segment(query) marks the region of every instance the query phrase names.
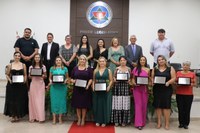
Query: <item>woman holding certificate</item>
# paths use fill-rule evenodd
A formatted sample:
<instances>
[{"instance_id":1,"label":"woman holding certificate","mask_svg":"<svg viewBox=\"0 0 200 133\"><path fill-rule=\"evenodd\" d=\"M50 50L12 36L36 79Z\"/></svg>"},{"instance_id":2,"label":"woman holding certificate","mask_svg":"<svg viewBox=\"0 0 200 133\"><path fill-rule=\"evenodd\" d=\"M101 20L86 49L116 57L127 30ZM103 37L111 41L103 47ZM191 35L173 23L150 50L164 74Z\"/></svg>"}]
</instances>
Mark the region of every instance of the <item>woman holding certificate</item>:
<instances>
[{"instance_id":1,"label":"woman holding certificate","mask_svg":"<svg viewBox=\"0 0 200 133\"><path fill-rule=\"evenodd\" d=\"M58 56L55 60L55 65L50 68L49 80L50 82L50 93L51 107L51 111L53 115L53 124L56 124L56 115L60 116L59 117L59 123L62 124L62 114L65 114L67 111L67 106L66 108L67 102L67 88L66 84L69 77L68 76L68 70L67 68L63 66L62 59L62 58Z\"/></svg>"},{"instance_id":2,"label":"woman holding certificate","mask_svg":"<svg viewBox=\"0 0 200 133\"><path fill-rule=\"evenodd\" d=\"M165 124L164 128L167 130L169 129L169 121L171 109L171 98L173 90L172 89L172 85L175 81L176 77L176 75L175 71L173 67L168 66L166 58L162 55L159 55L157 59L157 63L158 65L154 68L153 68L152 72L153 90L153 97L154 95L153 106L155 107L157 116L157 127L158 129L161 128L162 122L161 123L161 118L162 114L164 114Z\"/></svg>"},{"instance_id":3,"label":"woman holding certificate","mask_svg":"<svg viewBox=\"0 0 200 133\"><path fill-rule=\"evenodd\" d=\"M112 102L112 96L111 89L110 91L113 82L112 79L112 72L107 68L106 67L106 61L105 57L99 57L97 67L94 72L93 77L93 83L92 88L93 86L93 103L94 121L96 122L96 126L100 126L100 125L105 128L106 124L110 123L111 110Z\"/></svg>"},{"instance_id":4,"label":"woman holding certificate","mask_svg":"<svg viewBox=\"0 0 200 133\"><path fill-rule=\"evenodd\" d=\"M178 108L178 112L179 128L181 128L188 129L188 128L190 121L190 112L192 104L193 98L193 88L196 84L196 78L195 73L190 71L190 67L191 63L189 61L185 61L184 63L183 61L183 70L177 72L177 82L176 99Z\"/></svg>"},{"instance_id":5,"label":"woman holding certificate","mask_svg":"<svg viewBox=\"0 0 200 133\"><path fill-rule=\"evenodd\" d=\"M45 85L44 80L46 77L46 67L42 64L42 60L40 58L40 54L35 54L32 66L29 67L29 78L31 79L29 95L29 121L32 122L36 121L43 122L45 121Z\"/></svg>"},{"instance_id":6,"label":"woman holding certificate","mask_svg":"<svg viewBox=\"0 0 200 133\"><path fill-rule=\"evenodd\" d=\"M93 70L88 65L88 61L86 56L84 55L80 55L79 58L77 67L76 67L72 70L71 77L71 82L75 84L74 85L72 97L72 107L76 108L76 111L78 119L77 124L78 126L82 126L85 125L85 121L87 109L91 108L92 104L92 96L91 89Z\"/></svg>"},{"instance_id":7,"label":"woman holding certificate","mask_svg":"<svg viewBox=\"0 0 200 133\"><path fill-rule=\"evenodd\" d=\"M130 76L131 70L130 68L126 66L127 60L125 56L120 56L119 59L120 66L116 68L114 76L114 83L112 101L112 109L111 122L116 124L114 125L116 126L120 126L118 125L125 126L130 123L130 103L131 105L130 98L130 89L129 85L131 80Z\"/></svg>"},{"instance_id":8,"label":"woman holding certificate","mask_svg":"<svg viewBox=\"0 0 200 133\"><path fill-rule=\"evenodd\" d=\"M147 107L148 99L148 87L150 75L150 70L147 66L147 60L145 56L141 56L138 61L137 65L138 66L134 68L132 72L133 76L133 86L134 84L133 92L134 102L135 108L134 106L135 112L135 117L134 123L135 127L139 129L140 131L145 126L146 122Z\"/></svg>"},{"instance_id":9,"label":"woman holding certificate","mask_svg":"<svg viewBox=\"0 0 200 133\"><path fill-rule=\"evenodd\" d=\"M13 62L9 65L8 66L6 73L6 77L8 81L7 85L6 86L6 97L5 102L4 115L12 117L11 122L17 122L17 121L28 113L28 91L26 83L27 79L26 68L25 64L24 64L20 62L21 54L20 52L15 52L14 55L14 62Z\"/></svg>"}]
</instances>

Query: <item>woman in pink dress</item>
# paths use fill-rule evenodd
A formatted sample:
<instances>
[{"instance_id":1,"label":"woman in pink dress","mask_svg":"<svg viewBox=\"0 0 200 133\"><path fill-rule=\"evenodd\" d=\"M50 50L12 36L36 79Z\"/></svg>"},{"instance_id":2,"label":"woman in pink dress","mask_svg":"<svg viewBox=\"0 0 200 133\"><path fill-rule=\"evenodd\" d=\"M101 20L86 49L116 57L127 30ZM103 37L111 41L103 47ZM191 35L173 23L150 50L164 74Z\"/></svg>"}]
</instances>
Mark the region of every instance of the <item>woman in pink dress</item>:
<instances>
[{"instance_id":1,"label":"woman in pink dress","mask_svg":"<svg viewBox=\"0 0 200 133\"><path fill-rule=\"evenodd\" d=\"M36 54L34 57L33 63L32 66L29 67L29 77L31 80L29 95L29 121L32 122L36 121L43 122L45 121L45 87L44 78L46 78L46 67L43 65L39 54ZM34 69L42 69L42 75L40 76L33 76L33 74L31 74L31 71Z\"/></svg>"},{"instance_id":2,"label":"woman in pink dress","mask_svg":"<svg viewBox=\"0 0 200 133\"><path fill-rule=\"evenodd\" d=\"M136 83L136 79L138 76L141 77L147 77L149 79L150 74L150 70L147 66L147 60L145 56L141 56L138 61L137 67L134 68L132 72L134 79L133 77L133 82L134 86L133 93L135 108L135 115L134 126L140 130L145 126L146 122L147 105L148 101L148 87L145 83L140 85Z\"/></svg>"}]
</instances>

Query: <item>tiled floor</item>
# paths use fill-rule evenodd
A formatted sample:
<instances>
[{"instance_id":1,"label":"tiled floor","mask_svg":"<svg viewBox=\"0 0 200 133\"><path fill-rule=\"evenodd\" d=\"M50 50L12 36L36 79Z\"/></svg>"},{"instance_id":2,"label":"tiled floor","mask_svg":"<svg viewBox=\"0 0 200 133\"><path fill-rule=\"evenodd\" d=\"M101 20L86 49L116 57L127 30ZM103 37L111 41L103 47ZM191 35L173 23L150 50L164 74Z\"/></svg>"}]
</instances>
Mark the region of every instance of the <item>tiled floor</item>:
<instances>
[{"instance_id":1,"label":"tiled floor","mask_svg":"<svg viewBox=\"0 0 200 133\"><path fill-rule=\"evenodd\" d=\"M2 114L4 106L5 92L5 83L4 81L0 81L0 133L67 133L72 123L72 121L64 121L64 123L60 125L61 124L52 125L51 121L49 120L44 123L40 124L41 123L29 123L27 118L25 118L19 122L17 123L12 123L10 122L10 118L5 116ZM172 118L170 124L170 130L166 130L162 127L161 129L155 129L156 123L152 121L146 124L148 125L141 131L133 127L133 125L132 125L125 127L115 127L115 132L118 133L137 133L141 132L146 133L158 133L162 132L179 133L198 133L200 129L200 119L198 118L192 118L192 120L188 130L183 129L179 129L178 126L177 118ZM198 90L194 93L199 93L199 87ZM198 112L199 112L198 109L194 109ZM200 96L199 94L196 95Z\"/></svg>"},{"instance_id":2,"label":"tiled floor","mask_svg":"<svg viewBox=\"0 0 200 133\"><path fill-rule=\"evenodd\" d=\"M29 123L26 118L17 123L12 123L10 122L8 117L6 117L1 114L0 117L0 133L67 133L70 127L72 122L70 121L65 121L63 124L59 125L61 124L52 125L50 120L42 124L38 123ZM190 126L188 130L184 129L180 129L176 127L178 126L177 121L174 121L170 123L170 130L165 130L164 128L158 129L155 128L156 123L155 122L151 122L147 124L147 125L143 130L139 130L133 127L134 126L120 127L115 127L115 132L118 133L141 133L139 132L148 133L159 133L164 132L169 133L167 132L174 133L198 133L200 129L200 120L192 120Z\"/></svg>"}]
</instances>

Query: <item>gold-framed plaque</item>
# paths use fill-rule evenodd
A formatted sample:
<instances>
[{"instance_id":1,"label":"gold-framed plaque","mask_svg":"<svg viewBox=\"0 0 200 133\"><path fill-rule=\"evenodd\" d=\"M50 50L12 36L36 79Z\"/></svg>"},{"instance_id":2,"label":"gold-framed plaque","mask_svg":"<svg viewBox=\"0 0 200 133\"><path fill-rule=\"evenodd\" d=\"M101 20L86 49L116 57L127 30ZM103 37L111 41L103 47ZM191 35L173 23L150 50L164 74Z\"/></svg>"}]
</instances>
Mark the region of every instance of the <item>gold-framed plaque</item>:
<instances>
[{"instance_id":1,"label":"gold-framed plaque","mask_svg":"<svg viewBox=\"0 0 200 133\"><path fill-rule=\"evenodd\" d=\"M12 75L12 83L23 83L24 81L24 75Z\"/></svg>"},{"instance_id":2,"label":"gold-framed plaque","mask_svg":"<svg viewBox=\"0 0 200 133\"><path fill-rule=\"evenodd\" d=\"M64 83L65 77L64 79L64 75L53 75L53 77L52 82L55 83Z\"/></svg>"},{"instance_id":3,"label":"gold-framed plaque","mask_svg":"<svg viewBox=\"0 0 200 133\"><path fill-rule=\"evenodd\" d=\"M148 85L149 81L149 78L147 77L137 76L136 79L136 84L139 85Z\"/></svg>"},{"instance_id":4,"label":"gold-framed plaque","mask_svg":"<svg viewBox=\"0 0 200 133\"><path fill-rule=\"evenodd\" d=\"M128 81L128 73L117 73L116 80L119 81Z\"/></svg>"},{"instance_id":5,"label":"gold-framed plaque","mask_svg":"<svg viewBox=\"0 0 200 133\"><path fill-rule=\"evenodd\" d=\"M30 74L32 76L42 76L42 69L40 68L32 68Z\"/></svg>"},{"instance_id":6,"label":"gold-framed plaque","mask_svg":"<svg viewBox=\"0 0 200 133\"><path fill-rule=\"evenodd\" d=\"M75 86L77 87L81 87L86 88L87 82L87 80L76 79Z\"/></svg>"},{"instance_id":7,"label":"gold-framed plaque","mask_svg":"<svg viewBox=\"0 0 200 133\"><path fill-rule=\"evenodd\" d=\"M156 76L154 78L154 84L165 84L166 82L166 77Z\"/></svg>"},{"instance_id":8,"label":"gold-framed plaque","mask_svg":"<svg viewBox=\"0 0 200 133\"><path fill-rule=\"evenodd\" d=\"M178 83L176 84L181 85L187 85L185 86L191 85L191 78L187 77L179 77L178 79Z\"/></svg>"},{"instance_id":9,"label":"gold-framed plaque","mask_svg":"<svg viewBox=\"0 0 200 133\"><path fill-rule=\"evenodd\" d=\"M97 91L106 91L107 87L106 88L106 83L95 83L94 90Z\"/></svg>"}]
</instances>

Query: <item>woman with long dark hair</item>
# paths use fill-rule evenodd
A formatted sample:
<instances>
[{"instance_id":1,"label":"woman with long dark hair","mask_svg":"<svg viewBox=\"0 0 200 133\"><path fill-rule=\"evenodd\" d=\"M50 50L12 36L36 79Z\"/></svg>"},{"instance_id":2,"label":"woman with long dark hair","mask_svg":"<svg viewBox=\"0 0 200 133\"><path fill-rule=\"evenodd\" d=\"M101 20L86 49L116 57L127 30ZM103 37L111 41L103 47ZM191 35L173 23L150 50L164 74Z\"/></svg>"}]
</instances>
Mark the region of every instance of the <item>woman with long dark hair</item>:
<instances>
[{"instance_id":1,"label":"woman with long dark hair","mask_svg":"<svg viewBox=\"0 0 200 133\"><path fill-rule=\"evenodd\" d=\"M81 43L77 45L78 50L77 53L77 57L78 59L80 55L85 55L86 56L88 61L89 61L89 66L90 64L90 60L93 56L93 51L92 47L89 43L88 36L86 35L82 35L80 42Z\"/></svg>"},{"instance_id":2,"label":"woman with long dark hair","mask_svg":"<svg viewBox=\"0 0 200 133\"><path fill-rule=\"evenodd\" d=\"M133 93L135 109L135 118L134 123L135 127L139 129L140 130L145 126L146 122L147 105L148 101L148 84L139 84L141 85L136 84L136 78L139 77L145 77L149 79L150 79L150 70L147 66L147 60L145 56L141 56L138 61L137 63L137 67L134 68L132 72L133 76L133 85L134 83Z\"/></svg>"},{"instance_id":3,"label":"woman with long dark hair","mask_svg":"<svg viewBox=\"0 0 200 133\"><path fill-rule=\"evenodd\" d=\"M46 77L46 67L44 66L40 57L40 54L35 54L33 61L32 66L29 67L29 78L31 79L29 95L29 121L32 122L37 121L41 122L45 121L45 85L44 80ZM31 71L34 71L34 69L40 69L42 73L40 74L42 75L33 75L32 76Z\"/></svg>"},{"instance_id":4,"label":"woman with long dark hair","mask_svg":"<svg viewBox=\"0 0 200 133\"><path fill-rule=\"evenodd\" d=\"M96 50L95 48L93 52L93 56L94 64L93 69L95 69L97 65L99 57L101 56L105 57L106 61L108 58L108 51L105 47L105 41L102 39L98 39L96 47Z\"/></svg>"}]
</instances>

